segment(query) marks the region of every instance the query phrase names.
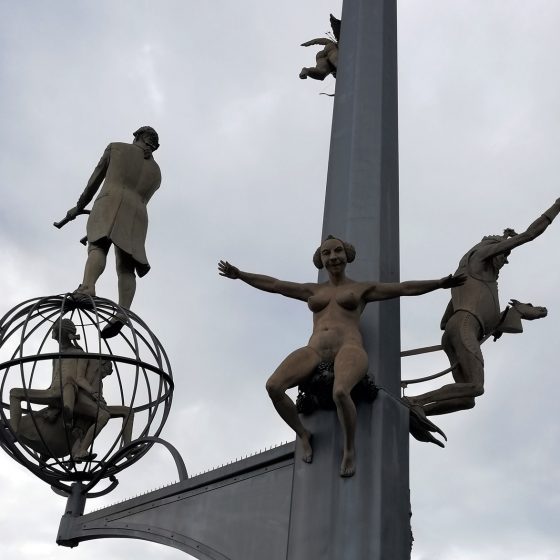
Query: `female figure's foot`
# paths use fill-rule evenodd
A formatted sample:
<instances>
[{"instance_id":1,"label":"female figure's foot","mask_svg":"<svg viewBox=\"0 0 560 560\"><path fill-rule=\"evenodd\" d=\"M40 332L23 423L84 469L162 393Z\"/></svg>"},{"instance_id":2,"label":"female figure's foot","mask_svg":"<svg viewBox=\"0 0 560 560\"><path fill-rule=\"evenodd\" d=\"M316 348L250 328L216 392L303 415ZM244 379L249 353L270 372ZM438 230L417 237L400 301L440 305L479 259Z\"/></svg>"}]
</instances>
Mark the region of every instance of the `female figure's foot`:
<instances>
[{"instance_id":1,"label":"female figure's foot","mask_svg":"<svg viewBox=\"0 0 560 560\"><path fill-rule=\"evenodd\" d=\"M302 436L299 436L299 439L302 450L302 460L307 463L311 463L313 458L313 451L311 443L312 438L312 434L306 431Z\"/></svg>"},{"instance_id":2,"label":"female figure's foot","mask_svg":"<svg viewBox=\"0 0 560 560\"><path fill-rule=\"evenodd\" d=\"M342 461L340 471L340 477L350 477L354 475L356 470L355 451L353 450L345 450Z\"/></svg>"}]
</instances>

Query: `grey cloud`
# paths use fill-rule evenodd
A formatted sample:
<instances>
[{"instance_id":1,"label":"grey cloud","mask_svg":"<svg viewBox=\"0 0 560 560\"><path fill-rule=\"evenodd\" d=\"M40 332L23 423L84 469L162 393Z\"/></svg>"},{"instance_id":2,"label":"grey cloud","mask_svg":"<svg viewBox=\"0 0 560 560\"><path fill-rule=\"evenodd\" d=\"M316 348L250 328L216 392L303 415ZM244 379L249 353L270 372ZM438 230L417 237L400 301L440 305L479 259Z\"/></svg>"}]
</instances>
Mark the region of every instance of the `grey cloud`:
<instances>
[{"instance_id":1,"label":"grey cloud","mask_svg":"<svg viewBox=\"0 0 560 560\"><path fill-rule=\"evenodd\" d=\"M0 234L3 269L0 286L5 297L2 313L25 298L71 290L79 284L85 253L79 242L85 223L78 220L58 232L51 225L73 205L108 141L127 140L139 124L152 124L160 132L161 148L155 155L163 171L163 186L150 204L148 252L154 270L139 282L135 308L164 342L174 369L177 393L164 435L180 449L192 474L292 437L270 405L263 387L267 377L289 351L306 343L311 330L311 316L304 304L259 292L217 276L216 261L225 257L242 268L300 282L317 277L310 258L320 238L332 101L318 93L334 91L334 81L302 82L297 77L300 67L312 63L315 52L298 44L328 31L328 13L341 14L338 0L267 3L258 0L166 3L106 0L94 3L58 1L55 9L40 2L0 3L0 79L3 89L0 171L4 197L0 213ZM401 232L402 279L434 278L452 272L463 253L484 235L512 226L521 231L559 196L556 173L560 92L556 69L558 5L544 1L465 0L454 2L400 0L399 5ZM412 443L411 480L416 559L549 560L558 556L560 543L554 521L560 510L556 409L556 350L560 304L556 263L557 223L540 239L515 251L499 282L503 306L510 296L548 306L548 319L525 325L525 333L486 344L487 391L473 410L440 420L450 439L446 450ZM166 559L185 555L139 542L111 540L84 543L71 552L53 543L65 502L3 455L0 482L3 498L0 555L13 559L78 557L85 560L102 555L108 560L155 554ZM449 294L436 293L402 302L403 348L438 344L438 324ZM155 450L132 471L123 473L116 493L88 505L97 507L175 480L169 458ZM403 372L424 374L446 367L443 355L403 362ZM98 292L115 298L114 266L110 262ZM17 529L24 523L35 529L25 536Z\"/></svg>"}]
</instances>

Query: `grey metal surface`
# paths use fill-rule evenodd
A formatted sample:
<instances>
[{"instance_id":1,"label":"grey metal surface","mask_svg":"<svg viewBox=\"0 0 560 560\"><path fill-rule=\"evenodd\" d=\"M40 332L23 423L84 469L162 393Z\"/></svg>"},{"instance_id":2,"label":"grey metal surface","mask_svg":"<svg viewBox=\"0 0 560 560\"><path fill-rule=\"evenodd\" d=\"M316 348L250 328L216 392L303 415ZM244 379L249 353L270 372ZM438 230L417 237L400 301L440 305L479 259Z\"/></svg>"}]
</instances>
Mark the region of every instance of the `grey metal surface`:
<instances>
[{"instance_id":1,"label":"grey metal surface","mask_svg":"<svg viewBox=\"0 0 560 560\"><path fill-rule=\"evenodd\" d=\"M358 407L357 452L357 472L352 478L341 478L338 473L342 452L342 435L335 412L321 411L314 414L305 422L314 435L314 459L311 465L304 463L296 453L288 554L288 560L320 559L325 560L402 560L409 558L409 524L408 461L403 460L402 435L399 428L408 421L408 414L404 407L382 390L373 404L364 403Z\"/></svg>"},{"instance_id":2,"label":"grey metal surface","mask_svg":"<svg viewBox=\"0 0 560 560\"><path fill-rule=\"evenodd\" d=\"M348 275L358 280L399 281L399 202L398 179L398 112L396 0L345 0L342 15L342 26L332 128L323 228L323 238L330 234L355 244L358 259L348 268ZM400 388L400 335L399 304L397 300L368 306L362 317L362 328L370 361L370 368L379 384L398 396Z\"/></svg>"},{"instance_id":3,"label":"grey metal surface","mask_svg":"<svg viewBox=\"0 0 560 560\"><path fill-rule=\"evenodd\" d=\"M410 558L408 423L408 412L398 401L400 390L400 303L396 300L368 305L362 317L362 331L370 365L370 373L382 389L373 405L360 405L356 438L357 456L357 473L352 479L341 479L338 475L342 446L340 429L335 413L318 412L305 422L313 434L314 459L312 465L306 465L296 457L288 560L406 560ZM399 281L398 110L396 0L344 0L342 24L323 228L323 238L330 234L355 244L357 252L357 260L349 269L349 275L355 280Z\"/></svg>"},{"instance_id":4,"label":"grey metal surface","mask_svg":"<svg viewBox=\"0 0 560 560\"><path fill-rule=\"evenodd\" d=\"M131 500L79 517L63 516L57 543L71 547L84 540L108 537L126 537L148 540L175 547L203 560L241 560L258 559L285 560L287 543L292 485L294 445L291 443Z\"/></svg>"}]
</instances>

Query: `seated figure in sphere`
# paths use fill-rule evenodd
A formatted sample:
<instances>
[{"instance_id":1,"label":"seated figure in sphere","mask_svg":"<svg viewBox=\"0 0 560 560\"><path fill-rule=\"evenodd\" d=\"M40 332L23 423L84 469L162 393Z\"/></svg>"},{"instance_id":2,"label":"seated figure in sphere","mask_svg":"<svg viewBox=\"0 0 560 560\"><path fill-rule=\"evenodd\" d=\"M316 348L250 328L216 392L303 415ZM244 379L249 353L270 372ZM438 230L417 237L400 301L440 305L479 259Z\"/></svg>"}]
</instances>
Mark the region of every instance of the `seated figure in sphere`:
<instances>
[{"instance_id":1,"label":"seated figure in sphere","mask_svg":"<svg viewBox=\"0 0 560 560\"><path fill-rule=\"evenodd\" d=\"M84 376L87 365L87 360L73 357L71 358L53 359L53 372L50 386L46 389L14 388L10 390L10 422L13 430L17 433L22 413L22 401L26 401L31 404L47 405L51 407L62 409L65 423L72 424L74 407L76 399L78 383L77 379ZM75 342L80 338L76 333L76 327L70 319L58 319L52 326L52 338L59 343L59 354L84 352Z\"/></svg>"},{"instance_id":2,"label":"seated figure in sphere","mask_svg":"<svg viewBox=\"0 0 560 560\"><path fill-rule=\"evenodd\" d=\"M102 380L112 372L112 363L107 360L76 358L53 359L53 374L50 387L46 389L33 389L15 388L10 391L10 419L11 425L18 438L45 457L62 457L70 454L75 462L94 459L95 455L88 452L93 441L111 418L123 418L122 438L124 446L131 442L134 414L131 408L126 406L108 406L104 400ZM74 323L67 318L55 322L52 328L52 337L59 342L59 353L83 353L82 348L75 342L78 338ZM22 400L31 404L48 405L46 408L22 416Z\"/></svg>"}]
</instances>

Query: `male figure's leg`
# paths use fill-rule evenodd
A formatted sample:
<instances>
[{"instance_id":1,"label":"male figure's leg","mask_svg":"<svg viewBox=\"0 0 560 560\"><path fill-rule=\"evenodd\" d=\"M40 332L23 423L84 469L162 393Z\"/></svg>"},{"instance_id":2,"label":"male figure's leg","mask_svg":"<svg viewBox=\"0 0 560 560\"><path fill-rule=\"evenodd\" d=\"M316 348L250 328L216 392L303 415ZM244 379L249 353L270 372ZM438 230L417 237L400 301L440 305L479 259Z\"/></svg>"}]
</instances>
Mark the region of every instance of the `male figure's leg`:
<instances>
[{"instance_id":1,"label":"male figure's leg","mask_svg":"<svg viewBox=\"0 0 560 560\"><path fill-rule=\"evenodd\" d=\"M95 286L97 281L105 269L107 256L111 243L109 239L105 238L104 239L88 244L88 255L84 271L83 281L76 291L91 296L95 296Z\"/></svg>"},{"instance_id":2,"label":"male figure's leg","mask_svg":"<svg viewBox=\"0 0 560 560\"><path fill-rule=\"evenodd\" d=\"M118 280L118 302L119 306L125 309L130 309L135 294L136 288L135 262L131 255L125 252L115 245L116 268ZM103 329L100 336L105 339L114 337L120 332L126 321L126 317L121 314L117 314Z\"/></svg>"},{"instance_id":3,"label":"male figure's leg","mask_svg":"<svg viewBox=\"0 0 560 560\"><path fill-rule=\"evenodd\" d=\"M115 246L116 267L118 280L119 305L126 309L130 309L136 290L136 284L135 265L134 260L131 255L121 250L119 247Z\"/></svg>"},{"instance_id":4,"label":"male figure's leg","mask_svg":"<svg viewBox=\"0 0 560 560\"><path fill-rule=\"evenodd\" d=\"M452 373L455 382L426 393L409 397L410 403L422 405L426 414L431 415L445 414L474 407L476 398L484 393L484 362L480 348L481 328L476 318L466 311L458 311L448 321L442 340L443 347L448 356L453 369Z\"/></svg>"}]
</instances>

